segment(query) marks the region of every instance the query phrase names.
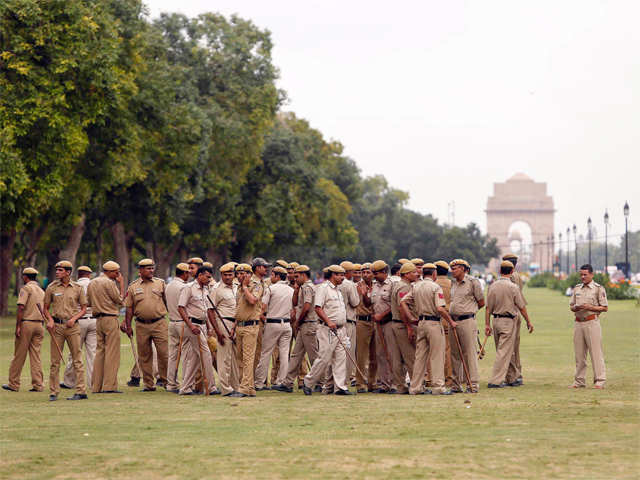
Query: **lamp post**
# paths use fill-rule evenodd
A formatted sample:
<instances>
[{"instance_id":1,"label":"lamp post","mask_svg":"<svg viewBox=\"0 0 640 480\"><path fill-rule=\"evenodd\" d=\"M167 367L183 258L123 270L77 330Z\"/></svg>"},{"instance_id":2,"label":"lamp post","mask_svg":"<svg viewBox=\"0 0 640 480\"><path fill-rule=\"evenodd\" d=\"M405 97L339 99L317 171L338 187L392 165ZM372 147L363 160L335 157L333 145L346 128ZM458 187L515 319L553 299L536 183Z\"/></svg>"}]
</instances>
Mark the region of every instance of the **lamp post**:
<instances>
[{"instance_id":1,"label":"lamp post","mask_svg":"<svg viewBox=\"0 0 640 480\"><path fill-rule=\"evenodd\" d=\"M562 251L562 232L559 232L558 236L559 238L559 243L558 241L559 249L558 258L558 262L559 272L558 270L559 275L561 274L562 264L562 257L561 259Z\"/></svg>"},{"instance_id":2,"label":"lamp post","mask_svg":"<svg viewBox=\"0 0 640 480\"><path fill-rule=\"evenodd\" d=\"M608 231L609 215L607 210L605 210L604 218L605 232L605 267L604 265L605 274L608 274L608 269L607 271L608 263Z\"/></svg>"},{"instance_id":3,"label":"lamp post","mask_svg":"<svg viewBox=\"0 0 640 480\"><path fill-rule=\"evenodd\" d=\"M555 239L554 235L550 235L550 243L551 241L550 250L550 266L552 274L554 272L555 248Z\"/></svg>"},{"instance_id":4,"label":"lamp post","mask_svg":"<svg viewBox=\"0 0 640 480\"><path fill-rule=\"evenodd\" d=\"M577 228L575 223L573 226L574 240L575 244L573 245L575 246L574 251L574 268L577 273L578 269L578 255L577 232Z\"/></svg>"},{"instance_id":5,"label":"lamp post","mask_svg":"<svg viewBox=\"0 0 640 480\"><path fill-rule=\"evenodd\" d=\"M627 201L625 204L623 210L625 218L625 276L629 279L629 273L630 268L628 256L628 228L629 206Z\"/></svg>"},{"instance_id":6,"label":"lamp post","mask_svg":"<svg viewBox=\"0 0 640 480\"><path fill-rule=\"evenodd\" d=\"M588 217L587 225L588 227L588 263L591 264L591 258L592 260L591 253L591 242L592 236L591 232L592 226L592 221L590 217Z\"/></svg>"},{"instance_id":7,"label":"lamp post","mask_svg":"<svg viewBox=\"0 0 640 480\"><path fill-rule=\"evenodd\" d=\"M570 234L571 230L568 226L566 231L567 237L566 236L567 241L567 256L566 254L567 259L566 261L567 265L566 269L567 277L570 273L570 257L569 253L570 249Z\"/></svg>"}]
</instances>

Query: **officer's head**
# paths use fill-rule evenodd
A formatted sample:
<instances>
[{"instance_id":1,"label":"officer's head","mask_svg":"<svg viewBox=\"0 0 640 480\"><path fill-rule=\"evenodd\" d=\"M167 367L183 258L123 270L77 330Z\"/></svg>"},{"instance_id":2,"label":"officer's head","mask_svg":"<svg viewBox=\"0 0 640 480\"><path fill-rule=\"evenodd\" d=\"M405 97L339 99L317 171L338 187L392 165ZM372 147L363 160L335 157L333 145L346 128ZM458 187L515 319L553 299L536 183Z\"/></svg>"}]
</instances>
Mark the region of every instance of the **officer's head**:
<instances>
[{"instance_id":1,"label":"officer's head","mask_svg":"<svg viewBox=\"0 0 640 480\"><path fill-rule=\"evenodd\" d=\"M139 261L138 264L139 274L141 278L145 280L149 280L153 278L153 274L155 270L155 265L153 259L146 258Z\"/></svg>"},{"instance_id":2,"label":"officer's head","mask_svg":"<svg viewBox=\"0 0 640 480\"><path fill-rule=\"evenodd\" d=\"M445 276L448 274L449 270L449 264L442 260L440 260L435 262L437 274L439 276Z\"/></svg>"},{"instance_id":3,"label":"officer's head","mask_svg":"<svg viewBox=\"0 0 640 480\"><path fill-rule=\"evenodd\" d=\"M310 279L311 272L309 267L305 265L300 265L295 268L295 278L296 284L300 286Z\"/></svg>"},{"instance_id":4,"label":"officer's head","mask_svg":"<svg viewBox=\"0 0 640 480\"><path fill-rule=\"evenodd\" d=\"M382 260L376 260L371 266L371 270L376 281L380 282L384 282L388 275L389 268L387 264Z\"/></svg>"},{"instance_id":5,"label":"officer's head","mask_svg":"<svg viewBox=\"0 0 640 480\"><path fill-rule=\"evenodd\" d=\"M332 265L328 267L328 271L330 275L329 281L335 285L340 285L344 281L345 275L345 269L339 265Z\"/></svg>"},{"instance_id":6,"label":"officer's head","mask_svg":"<svg viewBox=\"0 0 640 480\"><path fill-rule=\"evenodd\" d=\"M196 272L196 279L200 285L207 285L209 284L212 277L213 272L211 268L203 266L200 266Z\"/></svg>"},{"instance_id":7,"label":"officer's head","mask_svg":"<svg viewBox=\"0 0 640 480\"><path fill-rule=\"evenodd\" d=\"M120 266L117 262L113 261L107 261L103 266L104 275L108 278L113 280L117 278L120 274Z\"/></svg>"},{"instance_id":8,"label":"officer's head","mask_svg":"<svg viewBox=\"0 0 640 480\"><path fill-rule=\"evenodd\" d=\"M187 262L189 266L189 271L190 275L192 278L196 278L198 269L202 266L204 262L203 262L202 258L198 257L191 257Z\"/></svg>"},{"instance_id":9,"label":"officer's head","mask_svg":"<svg viewBox=\"0 0 640 480\"><path fill-rule=\"evenodd\" d=\"M404 264L396 263L395 264L391 266L390 272L392 276L396 275L401 269L403 265Z\"/></svg>"},{"instance_id":10,"label":"officer's head","mask_svg":"<svg viewBox=\"0 0 640 480\"><path fill-rule=\"evenodd\" d=\"M267 269L270 265L266 260L260 257L257 257L253 259L251 266L253 273L263 278L267 273Z\"/></svg>"},{"instance_id":11,"label":"officer's head","mask_svg":"<svg viewBox=\"0 0 640 480\"><path fill-rule=\"evenodd\" d=\"M69 278L71 274L73 268L71 262L64 260L56 263L55 268L55 273L56 279L65 280Z\"/></svg>"},{"instance_id":12,"label":"officer's head","mask_svg":"<svg viewBox=\"0 0 640 480\"><path fill-rule=\"evenodd\" d=\"M504 255L503 254L502 260L506 260L512 263L513 267L514 267L514 269L517 264L518 256L512 253L508 253Z\"/></svg>"},{"instance_id":13,"label":"officer's head","mask_svg":"<svg viewBox=\"0 0 640 480\"><path fill-rule=\"evenodd\" d=\"M276 283L279 281L286 280L287 278L287 273L286 269L280 266L275 266L277 267L273 267L271 274L271 279L272 283Z\"/></svg>"},{"instance_id":14,"label":"officer's head","mask_svg":"<svg viewBox=\"0 0 640 480\"><path fill-rule=\"evenodd\" d=\"M452 275L456 280L461 281L470 269L469 263L462 259L456 259L452 261L451 260L450 265Z\"/></svg>"},{"instance_id":15,"label":"officer's head","mask_svg":"<svg viewBox=\"0 0 640 480\"><path fill-rule=\"evenodd\" d=\"M85 265L83 265L77 268L77 272L78 278L90 278L92 273L92 272L91 268Z\"/></svg>"},{"instance_id":16,"label":"officer's head","mask_svg":"<svg viewBox=\"0 0 640 480\"><path fill-rule=\"evenodd\" d=\"M372 282L373 278L373 274L371 270L371 264L367 262L362 265L362 267L361 271L362 277L365 282L370 284Z\"/></svg>"},{"instance_id":17,"label":"officer's head","mask_svg":"<svg viewBox=\"0 0 640 480\"><path fill-rule=\"evenodd\" d=\"M186 263L180 262L176 267L175 272L175 276L182 279L184 281L188 280L189 274L189 265Z\"/></svg>"},{"instance_id":18,"label":"officer's head","mask_svg":"<svg viewBox=\"0 0 640 480\"><path fill-rule=\"evenodd\" d=\"M221 279L224 284L228 286L232 285L234 277L234 271L235 265L232 263L228 263L221 266L219 270L221 275Z\"/></svg>"},{"instance_id":19,"label":"officer's head","mask_svg":"<svg viewBox=\"0 0 640 480\"><path fill-rule=\"evenodd\" d=\"M435 280L437 274L436 273L437 267L435 264L431 263L425 263L422 268L422 270L423 278L427 279L428 278Z\"/></svg>"},{"instance_id":20,"label":"officer's head","mask_svg":"<svg viewBox=\"0 0 640 480\"><path fill-rule=\"evenodd\" d=\"M593 273L593 268L591 264L585 264L580 267L580 274L581 280L583 284L587 284L591 282L593 279L594 274Z\"/></svg>"},{"instance_id":21,"label":"officer's head","mask_svg":"<svg viewBox=\"0 0 640 480\"><path fill-rule=\"evenodd\" d=\"M401 265L401 267L398 271L402 279L411 282L415 282L418 277L418 271L415 265L410 262ZM399 265L401 264L396 264Z\"/></svg>"},{"instance_id":22,"label":"officer's head","mask_svg":"<svg viewBox=\"0 0 640 480\"><path fill-rule=\"evenodd\" d=\"M514 266L511 262L507 260L503 260L501 263L500 267L500 271L501 275L505 275L506 276L510 275L513 271Z\"/></svg>"},{"instance_id":23,"label":"officer's head","mask_svg":"<svg viewBox=\"0 0 640 480\"><path fill-rule=\"evenodd\" d=\"M35 281L37 277L38 273L38 272L35 268L31 267L27 267L22 271L23 281L24 285L30 281Z\"/></svg>"},{"instance_id":24,"label":"officer's head","mask_svg":"<svg viewBox=\"0 0 640 480\"><path fill-rule=\"evenodd\" d=\"M361 274L362 266L363 265L355 263L354 266L353 275L352 279L355 283L359 282L362 278L362 272Z\"/></svg>"}]
</instances>

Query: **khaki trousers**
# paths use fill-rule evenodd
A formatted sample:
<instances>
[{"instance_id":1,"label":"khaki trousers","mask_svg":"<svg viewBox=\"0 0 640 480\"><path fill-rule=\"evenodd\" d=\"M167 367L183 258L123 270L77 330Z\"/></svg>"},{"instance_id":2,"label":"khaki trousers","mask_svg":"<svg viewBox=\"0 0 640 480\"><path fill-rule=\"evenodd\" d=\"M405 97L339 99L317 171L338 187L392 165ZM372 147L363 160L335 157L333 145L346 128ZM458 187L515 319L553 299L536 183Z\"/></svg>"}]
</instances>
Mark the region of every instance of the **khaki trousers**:
<instances>
[{"instance_id":1,"label":"khaki trousers","mask_svg":"<svg viewBox=\"0 0 640 480\"><path fill-rule=\"evenodd\" d=\"M419 323L416 334L416 350L414 367L412 373L410 394L418 394L424 392L424 377L428 363L431 367L431 388L433 394L441 394L445 389L444 366L445 361L446 339L441 321L422 320Z\"/></svg>"},{"instance_id":2,"label":"khaki trousers","mask_svg":"<svg viewBox=\"0 0 640 480\"><path fill-rule=\"evenodd\" d=\"M508 369L506 377L506 382L512 382L518 379L522 379L522 370L520 358L520 353L519 349L520 345L520 337L521 323L522 319L520 315L517 316L515 331L514 342L514 350L512 356L510 360Z\"/></svg>"},{"instance_id":3,"label":"khaki trousers","mask_svg":"<svg viewBox=\"0 0 640 480\"><path fill-rule=\"evenodd\" d=\"M160 379L159 372L156 347L154 343L152 343L152 373L154 378L158 380ZM130 374L130 378L138 378L138 379L142 377L142 375L139 371L134 360L134 362ZM140 358L139 361L140 363Z\"/></svg>"},{"instance_id":4,"label":"khaki trousers","mask_svg":"<svg viewBox=\"0 0 640 480\"><path fill-rule=\"evenodd\" d=\"M90 389L92 379L93 365L96 349L96 318L80 318L77 322L80 328L80 341L81 349L84 345L86 380L85 385ZM72 355L69 354L63 378L63 383L69 387L74 387L76 383L76 378Z\"/></svg>"},{"instance_id":5,"label":"khaki trousers","mask_svg":"<svg viewBox=\"0 0 640 480\"><path fill-rule=\"evenodd\" d=\"M118 389L117 376L120 363L120 334L118 316L103 316L97 319L96 324L97 347L94 362L92 381L92 389L93 393L98 393L104 391L114 391Z\"/></svg>"},{"instance_id":6,"label":"khaki trousers","mask_svg":"<svg viewBox=\"0 0 640 480\"><path fill-rule=\"evenodd\" d=\"M179 392L180 394L193 393L197 375L201 371L204 364L204 378L206 378L208 384L209 394L216 391L215 379L213 372L212 358L206 335L207 329L206 325L193 324L199 328L199 334L193 334L190 329L185 326L183 350L181 354L185 358L184 371L184 377Z\"/></svg>"},{"instance_id":7,"label":"khaki trousers","mask_svg":"<svg viewBox=\"0 0 640 480\"><path fill-rule=\"evenodd\" d=\"M181 337L184 337L184 332L186 329L186 324L182 321L170 321L168 328L168 353L167 376L167 390L175 390L179 389L178 374L178 350L180 349L180 354L183 360L182 356L184 352L184 338L182 342L183 346L180 348ZM183 376L184 374L184 366L183 368Z\"/></svg>"},{"instance_id":8,"label":"khaki trousers","mask_svg":"<svg viewBox=\"0 0 640 480\"><path fill-rule=\"evenodd\" d=\"M454 384L453 379L452 369L451 354L451 346L449 342L449 335L453 335L451 334L449 329L451 328L447 321L441 321L443 328L445 336L445 363L444 367L445 377L445 386L450 387Z\"/></svg>"},{"instance_id":9,"label":"khaki trousers","mask_svg":"<svg viewBox=\"0 0 640 480\"><path fill-rule=\"evenodd\" d=\"M54 323L54 331L51 340L51 361L49 382L51 394L59 395L60 390L59 373L60 365L63 360L60 356L58 350L54 345L54 341L58 346L63 353L65 341L69 345L76 377L76 392L80 394L86 394L84 371L82 361L82 356L79 325L76 323L70 328L63 324Z\"/></svg>"},{"instance_id":10,"label":"khaki trousers","mask_svg":"<svg viewBox=\"0 0 640 480\"><path fill-rule=\"evenodd\" d=\"M294 380L302 368L306 368L306 363L304 359L306 353L312 365L315 362L318 352L317 330L318 326L317 322L305 322L300 325L297 333L293 350L289 359L287 374L283 382L286 387L292 387Z\"/></svg>"},{"instance_id":11,"label":"khaki trousers","mask_svg":"<svg viewBox=\"0 0 640 480\"><path fill-rule=\"evenodd\" d=\"M265 386L267 375L272 353L276 345L279 352L280 364L278 374L276 380L276 384L281 384L285 379L288 369L289 348L292 334L290 323L267 323L264 330L261 353L255 377L255 388L262 388Z\"/></svg>"},{"instance_id":12,"label":"khaki trousers","mask_svg":"<svg viewBox=\"0 0 640 480\"><path fill-rule=\"evenodd\" d=\"M499 385L506 380L510 383L514 381L517 377L508 378L507 372L509 371L514 352L517 327L518 322L517 319L505 318L493 318L493 334L496 347L496 355L489 383Z\"/></svg>"},{"instance_id":13,"label":"khaki trousers","mask_svg":"<svg viewBox=\"0 0 640 480\"><path fill-rule=\"evenodd\" d=\"M254 367L257 343L259 332L262 328L260 325L253 325L251 326L238 326L236 329L236 343L239 374L241 379L238 391L247 395L255 395L254 374Z\"/></svg>"},{"instance_id":14,"label":"khaki trousers","mask_svg":"<svg viewBox=\"0 0 640 480\"><path fill-rule=\"evenodd\" d=\"M44 335L44 329L41 321L22 321L20 325L21 332L20 337L16 337L14 343L14 355L9 368L9 379L8 386L14 390L18 391L20 387L20 380L21 372L28 353L29 356L32 388L38 391L42 391L44 387L43 382L43 373L40 355L41 347Z\"/></svg>"},{"instance_id":15,"label":"khaki trousers","mask_svg":"<svg viewBox=\"0 0 640 480\"><path fill-rule=\"evenodd\" d=\"M391 352L389 344L392 339L393 334L391 322L389 322L383 325L376 324L375 328L376 350L377 372L377 379L378 387L388 391L392 388L392 369L391 364L392 360L391 356ZM384 338L384 345L380 335L381 331ZM388 354L390 358L386 358Z\"/></svg>"},{"instance_id":16,"label":"khaki trousers","mask_svg":"<svg viewBox=\"0 0 640 480\"><path fill-rule=\"evenodd\" d=\"M409 341L406 327L404 323L392 321L391 326L391 330L392 334L388 343L388 347L392 360L392 374L393 388L400 393L405 393L409 391L406 384L406 371L412 373L414 369L414 362L416 354L416 347Z\"/></svg>"},{"instance_id":17,"label":"khaki trousers","mask_svg":"<svg viewBox=\"0 0 640 480\"><path fill-rule=\"evenodd\" d=\"M237 391L239 387L239 375L236 354L234 346L227 332L232 330L235 322L224 319L220 321L223 321L227 328L222 327L222 333L225 339L224 346L218 342L216 353L217 368L220 385L221 394L224 395Z\"/></svg>"},{"instance_id":18,"label":"khaki trousers","mask_svg":"<svg viewBox=\"0 0 640 480\"><path fill-rule=\"evenodd\" d=\"M346 355L345 350L337 339L339 338L345 345L347 341L346 328L338 328L335 334L325 325L323 324L318 326L316 334L318 342L318 355L314 362L310 371L304 378L304 382L307 387L312 388L317 384L325 380L326 372L331 367L333 380L335 388L342 390L348 390L346 383Z\"/></svg>"},{"instance_id":19,"label":"khaki trousers","mask_svg":"<svg viewBox=\"0 0 640 480\"><path fill-rule=\"evenodd\" d=\"M356 320L350 321L348 320L345 326L347 335L350 341L349 352L352 359L356 360L357 334ZM354 364L351 360L347 359L347 378L349 385L355 378L355 373L356 369Z\"/></svg>"},{"instance_id":20,"label":"khaki trousers","mask_svg":"<svg viewBox=\"0 0 640 480\"><path fill-rule=\"evenodd\" d=\"M272 368L270 376L270 384L275 386L280 366L279 356L278 349L274 349L272 356ZM304 377L308 373L309 369L306 361L301 361L299 366L298 373L298 382L300 386L303 381ZM292 338L290 344L290 352L292 352L295 344L295 338L292 334Z\"/></svg>"},{"instance_id":21,"label":"khaki trousers","mask_svg":"<svg viewBox=\"0 0 640 480\"><path fill-rule=\"evenodd\" d=\"M377 373L376 348L374 325L374 321L357 320L356 327L356 360L359 370L368 375L366 384L364 379L356 369L356 383L358 389L363 389L367 387L372 390L375 385L375 381Z\"/></svg>"},{"instance_id":22,"label":"khaki trousers","mask_svg":"<svg viewBox=\"0 0 640 480\"><path fill-rule=\"evenodd\" d=\"M262 322L260 322L259 327L258 336L256 340L256 346L254 360L254 368L253 366L254 374L255 379L255 374L260 358L260 352L262 351L262 347L264 332L266 325Z\"/></svg>"},{"instance_id":23,"label":"khaki trousers","mask_svg":"<svg viewBox=\"0 0 640 480\"><path fill-rule=\"evenodd\" d=\"M136 321L136 339L139 362L145 388L149 389L154 387L155 381L153 370L153 351L152 347L154 346L157 353L157 364L159 379L165 386L167 382L168 348L168 330L166 321L163 319L152 323L147 324Z\"/></svg>"},{"instance_id":24,"label":"khaki trousers","mask_svg":"<svg viewBox=\"0 0 640 480\"><path fill-rule=\"evenodd\" d=\"M602 332L600 323L598 317L594 320L582 322L575 321L574 329L574 345L576 369L574 379L574 385L582 387L586 384L585 380L587 367L587 353L591 357L594 379L594 384L598 386L604 386L606 379L606 372L604 356L602 345Z\"/></svg>"},{"instance_id":25,"label":"khaki trousers","mask_svg":"<svg viewBox=\"0 0 640 480\"><path fill-rule=\"evenodd\" d=\"M479 387L478 366L477 352L476 348L477 340L477 326L475 316L458 322L456 329L462 350L463 355L468 369L473 392L477 392ZM454 387L463 390L466 385L466 377L455 335L452 331L449 338L452 360L452 366L454 381Z\"/></svg>"}]
</instances>

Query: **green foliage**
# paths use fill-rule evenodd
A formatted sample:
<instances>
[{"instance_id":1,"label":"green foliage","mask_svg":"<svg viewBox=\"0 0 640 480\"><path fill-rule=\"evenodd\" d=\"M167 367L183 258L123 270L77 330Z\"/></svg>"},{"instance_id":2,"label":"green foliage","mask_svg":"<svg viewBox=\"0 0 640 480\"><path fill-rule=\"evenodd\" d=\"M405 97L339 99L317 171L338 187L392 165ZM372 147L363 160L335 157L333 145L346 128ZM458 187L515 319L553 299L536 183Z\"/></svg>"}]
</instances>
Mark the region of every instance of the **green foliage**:
<instances>
[{"instance_id":1,"label":"green foliage","mask_svg":"<svg viewBox=\"0 0 640 480\"><path fill-rule=\"evenodd\" d=\"M563 280L560 279L549 272L534 275L526 284L532 288L539 288L544 287L558 291L564 295L568 288L572 288L581 283L580 274L576 271ZM633 287L628 281L615 282L611 282L608 275L601 273L595 273L593 281L605 287L608 299L613 299L620 300L638 298L638 290Z\"/></svg>"}]
</instances>

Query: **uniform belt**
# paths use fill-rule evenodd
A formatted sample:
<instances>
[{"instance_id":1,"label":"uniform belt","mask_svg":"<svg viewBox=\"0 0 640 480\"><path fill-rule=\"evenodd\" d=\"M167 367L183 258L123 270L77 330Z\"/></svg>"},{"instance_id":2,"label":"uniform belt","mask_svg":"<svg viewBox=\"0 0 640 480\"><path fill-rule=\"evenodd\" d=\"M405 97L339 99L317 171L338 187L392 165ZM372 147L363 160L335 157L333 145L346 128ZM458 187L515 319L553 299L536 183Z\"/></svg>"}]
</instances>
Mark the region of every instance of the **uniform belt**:
<instances>
[{"instance_id":1,"label":"uniform belt","mask_svg":"<svg viewBox=\"0 0 640 480\"><path fill-rule=\"evenodd\" d=\"M64 324L65 322L65 321L57 317L52 317L52 318L54 322L55 323L60 324Z\"/></svg>"},{"instance_id":2,"label":"uniform belt","mask_svg":"<svg viewBox=\"0 0 640 480\"><path fill-rule=\"evenodd\" d=\"M190 320L193 323L200 325L204 325L206 321L207 320L196 319L198 318L191 317Z\"/></svg>"},{"instance_id":3,"label":"uniform belt","mask_svg":"<svg viewBox=\"0 0 640 480\"><path fill-rule=\"evenodd\" d=\"M80 320L85 320L95 318L90 315L87 315L80 317Z\"/></svg>"},{"instance_id":4,"label":"uniform belt","mask_svg":"<svg viewBox=\"0 0 640 480\"><path fill-rule=\"evenodd\" d=\"M392 321L390 320L392 319L384 319L386 320L382 320L378 323L381 325L384 325Z\"/></svg>"},{"instance_id":5,"label":"uniform belt","mask_svg":"<svg viewBox=\"0 0 640 480\"><path fill-rule=\"evenodd\" d=\"M367 321L371 321L371 315L358 315L357 318L357 320Z\"/></svg>"},{"instance_id":6,"label":"uniform belt","mask_svg":"<svg viewBox=\"0 0 640 480\"><path fill-rule=\"evenodd\" d=\"M259 324L259 320L246 320L244 321L238 321L237 323L241 326L251 326Z\"/></svg>"},{"instance_id":7,"label":"uniform belt","mask_svg":"<svg viewBox=\"0 0 640 480\"><path fill-rule=\"evenodd\" d=\"M427 315L420 315L419 318L419 320L438 321L440 321L440 317L439 316Z\"/></svg>"},{"instance_id":8,"label":"uniform belt","mask_svg":"<svg viewBox=\"0 0 640 480\"><path fill-rule=\"evenodd\" d=\"M269 323L281 324L290 322L290 319L282 318L267 318L266 322Z\"/></svg>"},{"instance_id":9,"label":"uniform belt","mask_svg":"<svg viewBox=\"0 0 640 480\"><path fill-rule=\"evenodd\" d=\"M351 320L347 319L347 322L353 324L357 323L356 322L355 320Z\"/></svg>"},{"instance_id":10,"label":"uniform belt","mask_svg":"<svg viewBox=\"0 0 640 480\"><path fill-rule=\"evenodd\" d=\"M304 320L300 322L300 324L307 323L312 324L316 324L319 322L316 320Z\"/></svg>"},{"instance_id":11,"label":"uniform belt","mask_svg":"<svg viewBox=\"0 0 640 480\"><path fill-rule=\"evenodd\" d=\"M146 324L151 324L156 322L164 318L164 316L162 316L154 319L150 319L148 320L137 317L135 318L136 322Z\"/></svg>"},{"instance_id":12,"label":"uniform belt","mask_svg":"<svg viewBox=\"0 0 640 480\"><path fill-rule=\"evenodd\" d=\"M336 326L337 331L338 330L343 328L345 326L343 325L339 325L341 326ZM322 325L328 328L328 325L326 323L322 322Z\"/></svg>"},{"instance_id":13,"label":"uniform belt","mask_svg":"<svg viewBox=\"0 0 640 480\"><path fill-rule=\"evenodd\" d=\"M586 317L582 319L580 319L577 317L574 319L578 322L584 322L594 320L598 318L598 316L594 314L591 315Z\"/></svg>"},{"instance_id":14,"label":"uniform belt","mask_svg":"<svg viewBox=\"0 0 640 480\"><path fill-rule=\"evenodd\" d=\"M176 320L170 319L170 322L174 322L178 323L176 322L180 322L184 321L182 319Z\"/></svg>"},{"instance_id":15,"label":"uniform belt","mask_svg":"<svg viewBox=\"0 0 640 480\"><path fill-rule=\"evenodd\" d=\"M514 319L517 317L514 315L509 313L506 313L502 314L492 314L494 318L509 318Z\"/></svg>"},{"instance_id":16,"label":"uniform belt","mask_svg":"<svg viewBox=\"0 0 640 480\"><path fill-rule=\"evenodd\" d=\"M101 313L95 313L94 316L95 318L106 317L117 317L118 315L119 314Z\"/></svg>"},{"instance_id":17,"label":"uniform belt","mask_svg":"<svg viewBox=\"0 0 640 480\"><path fill-rule=\"evenodd\" d=\"M475 317L475 314L463 314L465 315L453 316L455 317L455 321L459 321L464 320Z\"/></svg>"},{"instance_id":18,"label":"uniform belt","mask_svg":"<svg viewBox=\"0 0 640 480\"><path fill-rule=\"evenodd\" d=\"M35 320L27 319L22 319L22 322L37 322L42 324L44 322L40 319Z\"/></svg>"},{"instance_id":19,"label":"uniform belt","mask_svg":"<svg viewBox=\"0 0 640 480\"><path fill-rule=\"evenodd\" d=\"M232 321L230 322L235 322L235 318L231 317L221 317L225 320Z\"/></svg>"}]
</instances>

